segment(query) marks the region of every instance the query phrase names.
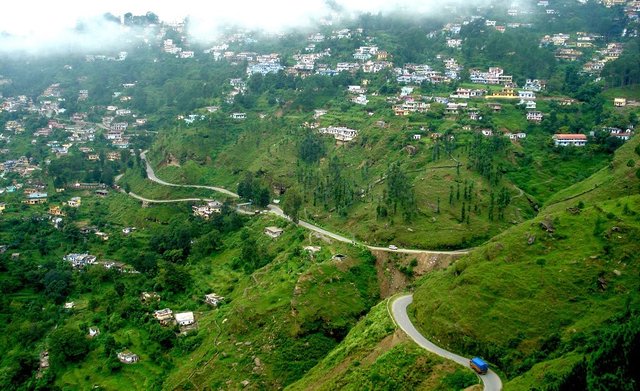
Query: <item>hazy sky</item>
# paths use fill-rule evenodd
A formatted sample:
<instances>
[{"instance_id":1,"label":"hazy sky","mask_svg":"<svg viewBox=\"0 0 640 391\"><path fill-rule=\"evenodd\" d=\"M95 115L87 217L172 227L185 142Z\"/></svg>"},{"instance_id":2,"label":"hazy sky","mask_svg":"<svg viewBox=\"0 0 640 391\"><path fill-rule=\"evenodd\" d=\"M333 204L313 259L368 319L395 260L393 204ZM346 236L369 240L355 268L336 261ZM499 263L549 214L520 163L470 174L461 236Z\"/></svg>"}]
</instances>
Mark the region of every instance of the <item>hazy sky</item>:
<instances>
[{"instance_id":1,"label":"hazy sky","mask_svg":"<svg viewBox=\"0 0 640 391\"><path fill-rule=\"evenodd\" d=\"M217 26L224 23L238 24L254 28L261 28L273 31L288 27L304 26L330 12L325 0L239 0L233 1L199 0L17 0L11 2L4 0L0 14L0 32L9 32L14 38L0 42L0 51L8 52L21 49L30 52L54 49L64 42L77 47L97 46L108 41L111 34L107 27L101 26L79 38L70 32L79 19L89 19L109 12L118 16L128 12L139 15L152 11L165 21L179 20L189 15L192 22L192 32L196 38L207 39L211 37ZM373 12L404 9L413 14L417 12L430 13L437 13L444 4L477 4L485 0L331 0L341 7L344 12L349 14L364 11Z\"/></svg>"}]
</instances>

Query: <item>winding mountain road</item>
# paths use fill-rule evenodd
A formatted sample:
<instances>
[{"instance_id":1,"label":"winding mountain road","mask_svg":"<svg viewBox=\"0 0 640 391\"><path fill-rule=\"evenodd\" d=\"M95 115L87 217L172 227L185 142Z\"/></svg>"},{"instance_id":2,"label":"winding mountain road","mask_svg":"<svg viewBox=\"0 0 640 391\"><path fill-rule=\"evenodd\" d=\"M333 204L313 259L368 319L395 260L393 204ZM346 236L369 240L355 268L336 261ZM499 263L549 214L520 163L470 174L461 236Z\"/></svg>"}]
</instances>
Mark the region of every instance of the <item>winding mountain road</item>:
<instances>
[{"instance_id":1,"label":"winding mountain road","mask_svg":"<svg viewBox=\"0 0 640 391\"><path fill-rule=\"evenodd\" d=\"M469 363L469 359L448 351L439 347L422 336L412 323L407 313L407 306L413 302L413 295L407 295L395 299L391 305L391 313L397 325L420 346L433 353L467 367ZM357 242L354 240L301 220L297 224L302 227L341 242L355 244L360 244L371 250L411 254L430 254L461 255L467 253L471 250L443 251L438 251L418 249L408 249L400 248L393 250L386 247L372 246ZM146 158L147 151L143 151L140 156L145 161L147 176L150 180L166 186L207 189L219 192L234 198L239 198L239 195L224 188L213 186L176 184L167 182L157 177L153 169ZM479 375L484 384L484 391L502 391L502 383L500 379L492 370L485 375ZM163 203L170 202L198 201L206 199L191 198L172 200L152 200L144 198L133 193L128 194L142 201ZM271 213L282 218L291 220L278 205L271 204L267 206Z\"/></svg>"},{"instance_id":2,"label":"winding mountain road","mask_svg":"<svg viewBox=\"0 0 640 391\"><path fill-rule=\"evenodd\" d=\"M470 359L464 357L448 351L436 345L427 339L415 328L410 319L407 312L407 307L413 302L413 295L407 295L396 298L391 304L391 313L397 325L415 342L423 348L437 355L457 363L468 368ZM484 391L502 391L502 383L498 375L490 369L486 375L478 375L484 384Z\"/></svg>"},{"instance_id":3,"label":"winding mountain road","mask_svg":"<svg viewBox=\"0 0 640 391\"><path fill-rule=\"evenodd\" d=\"M160 184L167 186L178 187L199 188L203 189L207 189L219 192L234 198L239 198L239 195L226 189L220 187L200 185L187 185L175 184L167 182L157 177L153 169L146 158L146 152L148 151L143 151L140 155L141 159L145 161L146 165L146 171L148 179Z\"/></svg>"},{"instance_id":4,"label":"winding mountain road","mask_svg":"<svg viewBox=\"0 0 640 391\"><path fill-rule=\"evenodd\" d=\"M371 250L409 254L431 254L454 255L462 255L468 253L470 250L441 251L418 249L408 249L400 248L393 250L386 247L372 246L355 241L355 240L327 230L307 222L299 220L297 224L302 227L341 242L355 244L360 244ZM234 198L239 198L238 194L223 188L214 186L176 184L167 182L157 177L152 167L146 158L146 151L142 151L140 155L141 159L145 161L146 167L147 178L152 181L166 186L190 188L198 188L216 191ZM291 220L277 205L268 205L269 211L273 214L286 219ZM186 201L189 199L183 199L179 200L169 200L163 201L155 200L155 202L179 202ZM136 195L134 195L135 198L152 202ZM192 199L196 201L201 199Z\"/></svg>"}]
</instances>

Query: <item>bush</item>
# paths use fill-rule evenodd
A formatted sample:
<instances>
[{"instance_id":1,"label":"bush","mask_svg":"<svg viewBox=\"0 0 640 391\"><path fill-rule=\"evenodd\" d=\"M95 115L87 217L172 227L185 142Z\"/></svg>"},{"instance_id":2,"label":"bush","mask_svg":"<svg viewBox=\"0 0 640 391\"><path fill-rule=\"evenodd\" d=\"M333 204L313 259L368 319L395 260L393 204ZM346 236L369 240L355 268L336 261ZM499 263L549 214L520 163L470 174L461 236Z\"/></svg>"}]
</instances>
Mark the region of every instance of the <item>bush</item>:
<instances>
[{"instance_id":1,"label":"bush","mask_svg":"<svg viewBox=\"0 0 640 391\"><path fill-rule=\"evenodd\" d=\"M447 389L454 390L462 390L473 385L478 383L478 379L475 374L468 370L456 369L456 371L444 377L442 382L446 387Z\"/></svg>"}]
</instances>

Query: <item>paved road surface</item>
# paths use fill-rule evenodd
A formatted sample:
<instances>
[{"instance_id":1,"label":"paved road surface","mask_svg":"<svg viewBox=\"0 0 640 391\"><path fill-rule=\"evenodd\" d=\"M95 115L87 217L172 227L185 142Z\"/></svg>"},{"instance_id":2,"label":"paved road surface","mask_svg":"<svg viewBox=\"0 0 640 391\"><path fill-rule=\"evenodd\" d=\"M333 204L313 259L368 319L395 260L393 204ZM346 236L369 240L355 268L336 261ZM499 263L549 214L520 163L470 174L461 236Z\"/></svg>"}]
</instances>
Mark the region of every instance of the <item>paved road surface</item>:
<instances>
[{"instance_id":1,"label":"paved road surface","mask_svg":"<svg viewBox=\"0 0 640 391\"><path fill-rule=\"evenodd\" d=\"M425 338L413 325L407 313L407 306L412 303L413 299L412 295L406 295L395 299L392 303L391 311L397 325L411 338L420 346L429 351L444 358L451 360L468 368L470 359L448 351L436 345ZM497 374L491 370L485 375L478 375L484 384L484 391L500 391L502 388L502 383Z\"/></svg>"}]
</instances>

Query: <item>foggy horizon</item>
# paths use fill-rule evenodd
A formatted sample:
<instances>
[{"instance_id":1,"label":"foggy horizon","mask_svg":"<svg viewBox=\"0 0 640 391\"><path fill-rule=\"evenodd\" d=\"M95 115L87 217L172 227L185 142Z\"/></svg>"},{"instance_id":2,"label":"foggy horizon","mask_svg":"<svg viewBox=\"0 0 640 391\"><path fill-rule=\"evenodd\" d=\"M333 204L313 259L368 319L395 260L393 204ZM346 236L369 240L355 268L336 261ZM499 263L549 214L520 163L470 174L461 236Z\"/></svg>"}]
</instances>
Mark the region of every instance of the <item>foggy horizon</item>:
<instances>
[{"instance_id":1,"label":"foggy horizon","mask_svg":"<svg viewBox=\"0 0 640 391\"><path fill-rule=\"evenodd\" d=\"M162 22L177 22L189 17L189 35L196 42L213 42L217 37L220 27L230 25L271 32L281 32L287 29L309 27L319 22L323 17L331 15L350 18L366 12L387 14L404 12L408 15L437 15L447 6L462 6L469 8L488 3L488 0L476 0L469 3L459 0L447 0L443 2L428 0L417 5L407 0L400 0L389 3L382 0L357 0L341 1L313 0L301 4L292 0L283 0L267 3L254 0L227 4L205 4L192 0L180 2L154 1L144 0L133 3L117 0L107 3L81 2L73 0L65 3L64 7L49 2L29 1L11 5L10 9L0 15L0 52L45 55L61 51L90 50L105 50L122 46L122 41L128 34L117 25L106 21L103 16L108 13L120 17L129 12L135 15L144 15L148 12L155 13ZM76 28L81 23L84 31L78 32Z\"/></svg>"}]
</instances>

